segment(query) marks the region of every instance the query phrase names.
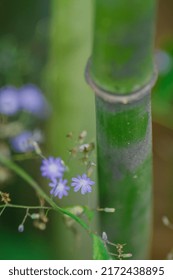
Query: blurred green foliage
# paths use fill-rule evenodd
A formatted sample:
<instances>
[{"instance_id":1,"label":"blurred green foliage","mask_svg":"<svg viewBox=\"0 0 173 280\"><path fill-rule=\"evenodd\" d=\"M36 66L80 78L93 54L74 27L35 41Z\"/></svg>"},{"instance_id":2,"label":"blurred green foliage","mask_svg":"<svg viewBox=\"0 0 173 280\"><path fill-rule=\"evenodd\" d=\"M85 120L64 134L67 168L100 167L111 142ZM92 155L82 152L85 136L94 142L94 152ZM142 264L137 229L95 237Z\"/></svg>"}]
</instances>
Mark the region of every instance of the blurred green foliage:
<instances>
[{"instance_id":1,"label":"blurred green foliage","mask_svg":"<svg viewBox=\"0 0 173 280\"><path fill-rule=\"evenodd\" d=\"M20 0L16 2L8 0L2 0L0 4L0 86L8 84L19 86L24 83L40 83L40 73L47 58L49 26L50 8L50 1L46 0L40 1L41 0L22 1Z\"/></svg>"},{"instance_id":2,"label":"blurred green foliage","mask_svg":"<svg viewBox=\"0 0 173 280\"><path fill-rule=\"evenodd\" d=\"M158 79L152 93L152 107L153 117L154 121L155 121L171 129L173 129L173 120L172 116L173 108L173 42L171 41L164 46L163 45L163 50L158 51L156 55L156 60L158 67Z\"/></svg>"},{"instance_id":3,"label":"blurred green foliage","mask_svg":"<svg viewBox=\"0 0 173 280\"><path fill-rule=\"evenodd\" d=\"M50 1L46 0L33 0L27 1L19 0L17 1L3 0L0 3L0 87L7 85L21 86L26 83L35 83L40 86L41 75L40 75L47 58L48 44L48 28L50 13ZM25 215L24 211L6 210L0 218L0 235L1 241L0 259L42 259L53 258L53 252L48 241L50 234L50 230L46 230L44 233L34 229L32 225L28 226L23 234L19 233L17 230L19 224ZM0 188L11 193L13 202L19 203L24 202L27 204L38 203L38 202L27 184L25 184L19 179L15 179L14 174L8 184L2 184ZM33 169L33 161L26 163L21 162L21 165L27 169L34 176L40 169Z\"/></svg>"},{"instance_id":4,"label":"blurred green foliage","mask_svg":"<svg viewBox=\"0 0 173 280\"><path fill-rule=\"evenodd\" d=\"M95 133L94 96L86 84L84 78L84 70L86 62L90 53L91 31L91 1L82 0L64 1L32 0L28 2L21 0L14 3L9 0L2 0L0 6L0 86L11 84L18 86L28 83L35 83L45 91L53 109L52 115L50 121L46 124L47 130L45 149L45 155L61 156L66 161L69 155L68 150L72 148L75 143L75 139L83 129L88 131L88 141L94 141ZM33 230L32 225L27 225L23 234L17 232L17 227L21 220L24 214L22 211L14 211L6 210L1 218L1 231L0 236L3 241L0 255L0 259L76 259L91 258L92 242L87 233L82 231L78 225L75 231L77 234L67 228L61 216L56 214L51 215L50 221L45 232L40 232L36 229ZM37 202L33 198L33 194L28 185L18 179L13 181L4 189L12 193L13 201L18 202L24 201L28 204ZM26 163L22 162L21 166L25 168L35 178L39 178L39 165L40 161L34 164L32 160ZM74 196L70 199L65 199L65 204L71 205L76 204L87 204L89 200L79 195ZM72 174L76 175L83 170L82 164L71 162ZM70 131L74 131L74 142L70 142L65 136ZM82 23L79 25L79 15L82 16ZM90 203L95 206L95 196ZM8 236L12 236L11 240Z\"/></svg>"}]
</instances>

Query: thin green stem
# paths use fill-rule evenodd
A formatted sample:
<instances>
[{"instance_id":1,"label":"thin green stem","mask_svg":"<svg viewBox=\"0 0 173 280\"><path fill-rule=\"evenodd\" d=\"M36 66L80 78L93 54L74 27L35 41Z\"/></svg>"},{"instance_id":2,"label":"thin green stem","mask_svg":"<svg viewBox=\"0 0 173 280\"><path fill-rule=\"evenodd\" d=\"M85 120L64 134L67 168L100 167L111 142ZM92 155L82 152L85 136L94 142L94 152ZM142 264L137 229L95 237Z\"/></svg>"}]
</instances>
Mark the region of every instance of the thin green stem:
<instances>
[{"instance_id":1,"label":"thin green stem","mask_svg":"<svg viewBox=\"0 0 173 280\"><path fill-rule=\"evenodd\" d=\"M26 220L29 215L29 208L27 208L26 211L26 213L21 224L21 225L25 225L24 224Z\"/></svg>"},{"instance_id":2,"label":"thin green stem","mask_svg":"<svg viewBox=\"0 0 173 280\"><path fill-rule=\"evenodd\" d=\"M6 207L10 208L14 208L27 209L40 209L43 210L41 209L48 210L56 210L50 207L36 206L30 206L22 205L8 204L2 204L1 206L0 204L0 208Z\"/></svg>"},{"instance_id":3,"label":"thin green stem","mask_svg":"<svg viewBox=\"0 0 173 280\"><path fill-rule=\"evenodd\" d=\"M2 215L7 206L8 205L3 205L3 208L0 213L0 217Z\"/></svg>"}]
</instances>

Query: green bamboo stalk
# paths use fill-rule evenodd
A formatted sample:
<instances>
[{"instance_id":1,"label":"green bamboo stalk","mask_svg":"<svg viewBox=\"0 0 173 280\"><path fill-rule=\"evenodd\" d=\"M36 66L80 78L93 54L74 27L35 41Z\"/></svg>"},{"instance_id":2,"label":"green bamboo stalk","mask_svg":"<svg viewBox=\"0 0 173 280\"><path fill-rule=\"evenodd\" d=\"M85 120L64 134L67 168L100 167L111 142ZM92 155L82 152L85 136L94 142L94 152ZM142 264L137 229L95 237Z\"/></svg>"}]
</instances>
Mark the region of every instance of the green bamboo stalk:
<instances>
[{"instance_id":1,"label":"green bamboo stalk","mask_svg":"<svg viewBox=\"0 0 173 280\"><path fill-rule=\"evenodd\" d=\"M86 75L86 79L96 94L97 141L98 159L98 175L99 185L100 207L113 207L117 210L114 215L105 213L101 213L100 218L102 231L106 232L110 240L116 243L127 243L126 248L128 252L132 253L134 259L144 259L149 257L149 251L151 238L152 216L152 159L151 126L150 91L155 79L153 60L153 41L155 10L155 0L149 0L144 1L138 0L133 0L129 2L128 0L96 0L95 15L95 24L93 50L92 56L87 66Z\"/></svg>"},{"instance_id":2,"label":"green bamboo stalk","mask_svg":"<svg viewBox=\"0 0 173 280\"><path fill-rule=\"evenodd\" d=\"M83 70L86 59L90 53L91 19L91 0L52 0L51 34L51 42L50 47L49 62L47 67L46 76L43 82L46 82L47 92L53 108L53 113L47 127L47 143L50 154L54 155L61 156L65 162L69 155L68 150L72 148L75 144L65 137L68 132L72 131L75 139L82 130L87 130L89 138L95 136L95 127L94 101L93 95L89 94L89 90L83 78ZM64 259L86 259L91 258L92 254L91 247L91 240L87 234L78 227L76 236L66 226L63 220L56 215L53 224L53 231L52 242L56 248L56 253L55 258ZM71 192L70 196L66 198L64 205L64 199L60 204L66 206L78 204L85 205L87 202L86 197L76 193ZM79 162L73 160L70 164L69 180L71 175L82 174L83 168ZM91 203L93 207L97 206L94 198ZM89 107L92 113L87 117ZM79 23L80 18L82 18L82 24Z\"/></svg>"}]
</instances>

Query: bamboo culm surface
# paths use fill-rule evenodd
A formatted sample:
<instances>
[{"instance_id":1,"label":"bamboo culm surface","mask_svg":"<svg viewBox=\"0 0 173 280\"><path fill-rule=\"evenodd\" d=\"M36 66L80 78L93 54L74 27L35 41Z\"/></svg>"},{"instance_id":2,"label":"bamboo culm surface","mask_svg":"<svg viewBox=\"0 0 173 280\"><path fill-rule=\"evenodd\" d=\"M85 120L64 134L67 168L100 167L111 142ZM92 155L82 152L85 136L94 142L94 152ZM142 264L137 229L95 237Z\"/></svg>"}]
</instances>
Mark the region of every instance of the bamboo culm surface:
<instances>
[{"instance_id":1,"label":"bamboo culm surface","mask_svg":"<svg viewBox=\"0 0 173 280\"><path fill-rule=\"evenodd\" d=\"M155 79L153 61L153 52L155 9L155 0L149 0L144 1L136 0L129 1L127 0L96 0L95 9L95 20L93 50L91 58L86 71L86 77L88 82L96 93L97 148L98 156L98 174L100 207L114 207L116 210L114 214L100 213L101 229L107 233L109 240L115 243L126 244L125 250L132 253L132 259L149 259L150 244L152 232L152 148L150 95L151 87Z\"/></svg>"}]
</instances>

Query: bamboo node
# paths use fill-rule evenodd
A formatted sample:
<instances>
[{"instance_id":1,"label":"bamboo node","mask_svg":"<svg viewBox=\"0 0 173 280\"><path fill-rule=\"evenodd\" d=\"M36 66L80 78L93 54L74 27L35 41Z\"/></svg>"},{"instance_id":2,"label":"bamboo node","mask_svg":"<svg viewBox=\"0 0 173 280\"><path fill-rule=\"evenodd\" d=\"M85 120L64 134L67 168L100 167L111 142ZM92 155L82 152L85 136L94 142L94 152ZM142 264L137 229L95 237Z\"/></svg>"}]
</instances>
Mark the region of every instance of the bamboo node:
<instances>
[{"instance_id":1,"label":"bamboo node","mask_svg":"<svg viewBox=\"0 0 173 280\"><path fill-rule=\"evenodd\" d=\"M95 93L95 94L106 102L111 103L120 103L125 105L140 100L147 95L149 95L151 91L151 89L154 85L156 81L157 77L157 69L155 65L154 70L154 71L150 81L144 86L135 91L132 92L128 94L120 94L116 92L112 92L105 90L96 84L92 78L90 74L90 70L91 60L89 57L86 67L85 72L85 78L87 83L88 83Z\"/></svg>"}]
</instances>

